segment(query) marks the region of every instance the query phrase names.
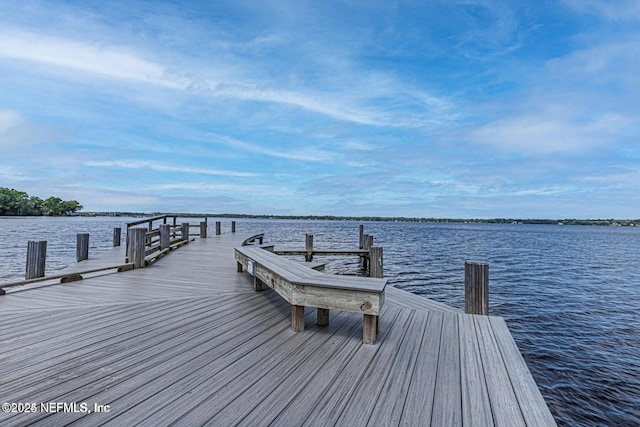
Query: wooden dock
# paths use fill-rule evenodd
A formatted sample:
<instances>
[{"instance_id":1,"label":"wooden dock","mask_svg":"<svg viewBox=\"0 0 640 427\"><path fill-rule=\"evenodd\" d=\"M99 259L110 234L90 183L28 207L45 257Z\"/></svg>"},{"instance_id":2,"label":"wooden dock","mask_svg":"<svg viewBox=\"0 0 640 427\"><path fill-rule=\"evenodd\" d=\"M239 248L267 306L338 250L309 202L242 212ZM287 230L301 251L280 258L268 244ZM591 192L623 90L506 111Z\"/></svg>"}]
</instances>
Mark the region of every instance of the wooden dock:
<instances>
[{"instance_id":1,"label":"wooden dock","mask_svg":"<svg viewBox=\"0 0 640 427\"><path fill-rule=\"evenodd\" d=\"M538 426L556 425L502 318L468 315L439 303L387 286L386 301L380 320L380 334L375 345L362 345L362 315L332 310L329 327L317 327L314 310L307 309L304 332L291 332L290 306L273 291L254 292L250 275L236 272L233 247L239 245L244 237L229 233L195 240L146 268L91 277L81 281L26 289L16 286L0 297L0 401L21 403L20 413L0 412L1 426L36 425L171 425L322 426L331 425ZM96 267L101 260L82 261Z\"/></svg>"}]
</instances>

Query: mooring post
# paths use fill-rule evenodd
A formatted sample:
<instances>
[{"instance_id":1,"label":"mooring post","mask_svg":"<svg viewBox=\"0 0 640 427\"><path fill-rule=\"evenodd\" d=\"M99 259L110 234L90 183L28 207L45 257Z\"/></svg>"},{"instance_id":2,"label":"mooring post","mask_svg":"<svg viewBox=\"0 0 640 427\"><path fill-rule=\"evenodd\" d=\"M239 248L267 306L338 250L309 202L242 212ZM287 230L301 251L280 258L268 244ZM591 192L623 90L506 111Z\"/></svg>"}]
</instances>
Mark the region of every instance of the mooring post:
<instances>
[{"instance_id":1,"label":"mooring post","mask_svg":"<svg viewBox=\"0 0 640 427\"><path fill-rule=\"evenodd\" d=\"M207 222L200 222L200 238L207 238Z\"/></svg>"},{"instance_id":2,"label":"mooring post","mask_svg":"<svg viewBox=\"0 0 640 427\"><path fill-rule=\"evenodd\" d=\"M160 250L164 250L170 247L170 233L171 225L169 224L164 223L159 225L160 236Z\"/></svg>"},{"instance_id":3,"label":"mooring post","mask_svg":"<svg viewBox=\"0 0 640 427\"><path fill-rule=\"evenodd\" d=\"M377 278L383 278L383 248L379 246L373 246L369 248L369 276Z\"/></svg>"},{"instance_id":4,"label":"mooring post","mask_svg":"<svg viewBox=\"0 0 640 427\"><path fill-rule=\"evenodd\" d=\"M134 268L142 268L146 266L145 259L146 240L147 228L145 227L133 227L128 229L127 236L127 249L128 251L127 256L128 262L134 263Z\"/></svg>"},{"instance_id":5,"label":"mooring post","mask_svg":"<svg viewBox=\"0 0 640 427\"><path fill-rule=\"evenodd\" d=\"M306 234L305 237L305 250L306 252L305 257L305 261L310 263L313 259L313 234Z\"/></svg>"},{"instance_id":6,"label":"mooring post","mask_svg":"<svg viewBox=\"0 0 640 427\"><path fill-rule=\"evenodd\" d=\"M30 279L44 277L45 273L46 253L47 241L28 241L26 265L26 270L25 279Z\"/></svg>"},{"instance_id":7,"label":"mooring post","mask_svg":"<svg viewBox=\"0 0 640 427\"><path fill-rule=\"evenodd\" d=\"M231 222L231 232L234 233L236 232L236 222L235 220Z\"/></svg>"},{"instance_id":8,"label":"mooring post","mask_svg":"<svg viewBox=\"0 0 640 427\"><path fill-rule=\"evenodd\" d=\"M487 263L465 262L465 313L470 314L489 315L489 266Z\"/></svg>"},{"instance_id":9,"label":"mooring post","mask_svg":"<svg viewBox=\"0 0 640 427\"><path fill-rule=\"evenodd\" d=\"M367 234L363 234L363 245L361 249L363 249L369 251L370 249L373 245L373 236L371 236ZM365 270L369 268L368 265L368 256L363 254L362 259L362 268Z\"/></svg>"},{"instance_id":10,"label":"mooring post","mask_svg":"<svg viewBox=\"0 0 640 427\"><path fill-rule=\"evenodd\" d=\"M383 248L380 246L373 246L373 236L369 236L370 240L369 255L369 276L376 278L384 278ZM376 336L379 332L379 316L375 316L375 330ZM372 342L375 343L375 335ZM365 325L367 320L365 315Z\"/></svg>"},{"instance_id":11,"label":"mooring post","mask_svg":"<svg viewBox=\"0 0 640 427\"><path fill-rule=\"evenodd\" d=\"M182 240L187 241L189 240L189 223L182 223L181 226L181 236Z\"/></svg>"},{"instance_id":12,"label":"mooring post","mask_svg":"<svg viewBox=\"0 0 640 427\"><path fill-rule=\"evenodd\" d=\"M115 227L113 230L113 247L119 247L121 244L121 228L119 227Z\"/></svg>"},{"instance_id":13,"label":"mooring post","mask_svg":"<svg viewBox=\"0 0 640 427\"><path fill-rule=\"evenodd\" d=\"M88 259L89 245L89 233L77 233L77 262L83 261Z\"/></svg>"},{"instance_id":14,"label":"mooring post","mask_svg":"<svg viewBox=\"0 0 640 427\"><path fill-rule=\"evenodd\" d=\"M216 221L215 225L216 235L220 235L221 233L221 221Z\"/></svg>"},{"instance_id":15,"label":"mooring post","mask_svg":"<svg viewBox=\"0 0 640 427\"><path fill-rule=\"evenodd\" d=\"M364 225L360 224L362 225L359 225L359 249L363 249L364 243Z\"/></svg>"}]
</instances>

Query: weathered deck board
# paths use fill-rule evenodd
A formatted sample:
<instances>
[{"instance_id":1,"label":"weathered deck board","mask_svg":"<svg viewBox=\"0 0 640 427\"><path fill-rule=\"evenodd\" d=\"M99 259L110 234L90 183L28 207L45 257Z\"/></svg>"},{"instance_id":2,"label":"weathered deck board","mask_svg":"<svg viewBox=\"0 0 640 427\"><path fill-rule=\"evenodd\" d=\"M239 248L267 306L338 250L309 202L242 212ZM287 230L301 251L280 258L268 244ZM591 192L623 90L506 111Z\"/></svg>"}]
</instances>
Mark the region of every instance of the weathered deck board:
<instances>
[{"instance_id":1,"label":"weathered deck board","mask_svg":"<svg viewBox=\"0 0 640 427\"><path fill-rule=\"evenodd\" d=\"M195 241L175 251L149 268L89 278L81 281L33 289L11 288L0 299L0 320L4 328L0 340L0 393L5 401L82 403L111 405L108 413L65 412L25 414L0 413L0 425L153 425L311 425L483 425L554 425L553 419L502 319L461 314L458 310L389 287L376 345L361 345L362 315L332 311L329 326L319 328L315 321L315 310L305 310L305 331L296 334L290 330L290 306L273 291L254 292L249 274L236 272L233 249L243 238L225 234Z\"/></svg>"}]
</instances>

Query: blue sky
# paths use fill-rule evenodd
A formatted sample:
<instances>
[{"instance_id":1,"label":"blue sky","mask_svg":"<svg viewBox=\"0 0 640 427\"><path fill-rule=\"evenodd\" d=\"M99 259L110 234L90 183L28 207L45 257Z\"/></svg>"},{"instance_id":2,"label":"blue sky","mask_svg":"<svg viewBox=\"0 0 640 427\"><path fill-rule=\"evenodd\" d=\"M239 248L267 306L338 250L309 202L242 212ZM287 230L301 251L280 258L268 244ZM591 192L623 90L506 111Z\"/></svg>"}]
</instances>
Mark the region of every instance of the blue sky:
<instances>
[{"instance_id":1,"label":"blue sky","mask_svg":"<svg viewBox=\"0 0 640 427\"><path fill-rule=\"evenodd\" d=\"M484 218L640 218L640 1L633 0L486 1L482 0L356 1L244 1L161 2L128 0L120 2L0 0L0 186L15 188L43 198L53 195L80 201L88 211L155 211L219 213L353 215Z\"/></svg>"}]
</instances>

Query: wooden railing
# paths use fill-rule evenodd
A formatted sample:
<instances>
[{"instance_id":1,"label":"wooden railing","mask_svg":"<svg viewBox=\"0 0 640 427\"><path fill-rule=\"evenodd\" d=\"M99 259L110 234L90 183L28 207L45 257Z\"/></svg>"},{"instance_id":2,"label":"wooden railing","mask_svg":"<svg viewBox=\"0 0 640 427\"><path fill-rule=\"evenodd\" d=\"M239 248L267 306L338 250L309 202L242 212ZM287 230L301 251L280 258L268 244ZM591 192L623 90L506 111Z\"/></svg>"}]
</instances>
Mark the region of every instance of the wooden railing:
<instances>
[{"instance_id":1,"label":"wooden railing","mask_svg":"<svg viewBox=\"0 0 640 427\"><path fill-rule=\"evenodd\" d=\"M207 237L207 230L208 222L206 216L174 215L165 215L132 222L127 224L126 252L126 262L132 262L136 268L144 267L155 261L175 249L189 242L191 236ZM194 227L188 222L177 223L179 219L201 218L202 220ZM194 228L200 231L194 234L189 231Z\"/></svg>"}]
</instances>

